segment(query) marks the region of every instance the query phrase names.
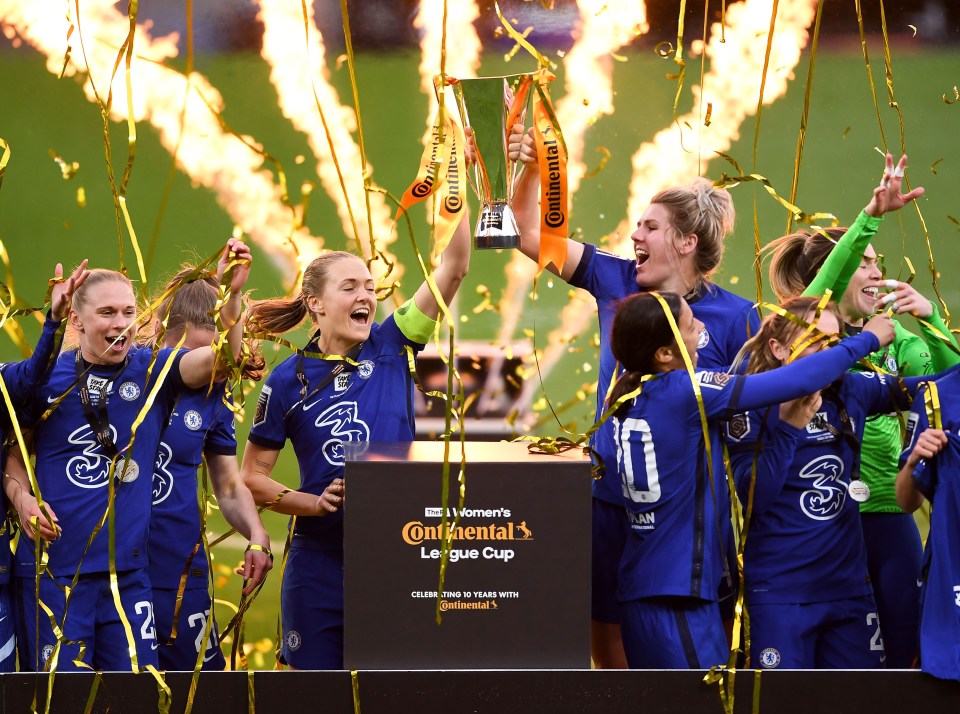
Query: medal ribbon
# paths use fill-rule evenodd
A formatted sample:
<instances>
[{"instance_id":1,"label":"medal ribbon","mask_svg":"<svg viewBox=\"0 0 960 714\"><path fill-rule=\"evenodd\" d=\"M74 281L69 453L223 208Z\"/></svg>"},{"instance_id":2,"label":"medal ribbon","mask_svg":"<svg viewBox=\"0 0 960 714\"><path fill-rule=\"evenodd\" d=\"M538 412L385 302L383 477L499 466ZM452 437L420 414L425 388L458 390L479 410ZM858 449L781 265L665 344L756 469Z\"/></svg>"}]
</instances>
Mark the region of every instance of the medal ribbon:
<instances>
[{"instance_id":1,"label":"medal ribbon","mask_svg":"<svg viewBox=\"0 0 960 714\"><path fill-rule=\"evenodd\" d=\"M84 375L88 370L84 369L80 349L75 351L75 367L78 384L78 391L85 415L95 438L115 467L119 464L120 452L113 440L110 428L110 423L107 408L107 388L120 374L126 367L128 363L128 357L123 361L108 379L96 407L94 407ZM124 476L130 462L125 460L122 467L124 472L120 476Z\"/></svg>"}]
</instances>

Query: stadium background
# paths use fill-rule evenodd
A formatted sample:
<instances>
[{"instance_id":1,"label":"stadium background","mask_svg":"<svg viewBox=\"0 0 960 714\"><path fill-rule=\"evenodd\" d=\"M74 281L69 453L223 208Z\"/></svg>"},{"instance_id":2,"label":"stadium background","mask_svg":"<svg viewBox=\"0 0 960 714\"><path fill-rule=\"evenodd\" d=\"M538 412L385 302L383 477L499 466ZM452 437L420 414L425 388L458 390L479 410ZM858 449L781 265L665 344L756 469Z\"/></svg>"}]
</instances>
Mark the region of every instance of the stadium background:
<instances>
[{"instance_id":1,"label":"stadium background","mask_svg":"<svg viewBox=\"0 0 960 714\"><path fill-rule=\"evenodd\" d=\"M57 260L70 267L86 256L94 266L118 267L118 236L104 158L103 123L97 106L87 101L77 78L56 79L40 54L4 28L8 38L0 38L0 136L10 144L11 156L0 190L0 236L12 267L2 281L15 289L19 306L42 304L45 281ZM882 171L880 120L891 152L899 154L899 119L887 102L879 3L864 3L864 23L878 106L874 102L853 3L826 2L813 84L797 202L806 212L828 212L849 223L866 202ZM960 306L958 231L960 227L960 102L951 104L960 76L960 8L944 2L886 2L895 96L902 112L911 183L928 188L920 205L933 249L943 297L949 306ZM631 153L671 123L676 83L665 78L676 66L653 52L658 41L676 42L678 2L648 2L649 30L608 63L616 91L614 114L600 117L585 133L584 161L590 169L600 164L599 146L610 150L610 159L599 173L583 181L573 203L571 225L584 239L603 241L626 217ZM367 153L376 183L398 196L415 176L428 109L419 87L420 38L410 22L418 9L411 0L348 1ZM205 75L224 97L223 118L235 132L252 136L285 167L294 205L299 203L301 182L316 180L310 147L280 112L266 62L259 56L260 29L254 5L238 0L194 2L195 70ZM158 287L185 258L210 256L230 234L234 225L213 194L177 172L164 210L161 206L172 159L148 124L140 123L128 199L134 226L145 252L154 233L158 242L148 275L150 288ZM789 194L810 58L809 42L784 97L763 108L754 163L755 116L748 117L728 154L745 168L765 176L783 197ZM762 244L783 233L788 214L755 182L732 188L739 218L716 282L753 298L754 216ZM565 357L547 377L544 391L568 430L580 434L590 423L593 399L582 391L595 380L594 326L571 340ZM458 303L460 339L493 342L503 318L496 310L482 309L484 286L496 301L503 292L508 255L477 251ZM559 56L571 48L570 29L578 14L576 2L559 0L552 12L522 0L502 2L504 13L535 29L529 38L559 64L551 92L556 101L564 95L564 68ZM876 243L889 273L905 279L909 271L899 257L907 254L917 270L915 286L933 297L924 232L915 209L888 218ZM570 298L569 288L558 281L542 280L536 303L527 296L514 339L532 338L541 350ZM252 668L271 668L279 582L276 571L246 618ZM492 3L483 1L477 28L485 49L480 76L532 70L535 62L523 52L505 62L513 42L496 37ZM317 24L325 39L330 79L344 104L350 104L351 88L345 64L337 64L344 38L337 2L317 3ZM311 194L307 226L331 248L350 248L333 203L319 187ZM229 574L245 543L236 537L215 548L217 597L236 603L240 585ZM256 298L279 294L288 288L264 248L254 245L255 265L250 284ZM140 17L153 19L155 35L185 30L182 3L140 2ZM405 268L401 289L408 296L419 281L414 252L404 230L391 248ZM121 174L126 157L127 125L111 122L114 170ZM703 2L687 2L685 43L702 36ZM688 71L678 111L691 109L691 87L699 82L699 58L687 56ZM543 416L530 433L558 436L563 433L539 397L533 404ZM289 449L282 453L276 473L287 484L297 483L296 463ZM418 250L429 251L429 232L422 207L413 211ZM713 178L736 171L724 160L703 155L703 175ZM266 513L276 553L282 550L285 518ZM80 166L75 176L66 181L50 152ZM6 335L0 339L0 359L19 359L18 349ZM132 277L137 273L128 235L124 230L124 255ZM19 319L30 341L36 337L38 322L29 317ZM214 512L210 529L219 534L224 528ZM719 20L719 3L710 3L711 20ZM76 188L84 187L86 206L78 205ZM266 347L270 362L286 355ZM226 606L218 615L222 624L230 618ZM169 65L183 70L183 54ZM238 427L241 445L249 422Z\"/></svg>"}]
</instances>

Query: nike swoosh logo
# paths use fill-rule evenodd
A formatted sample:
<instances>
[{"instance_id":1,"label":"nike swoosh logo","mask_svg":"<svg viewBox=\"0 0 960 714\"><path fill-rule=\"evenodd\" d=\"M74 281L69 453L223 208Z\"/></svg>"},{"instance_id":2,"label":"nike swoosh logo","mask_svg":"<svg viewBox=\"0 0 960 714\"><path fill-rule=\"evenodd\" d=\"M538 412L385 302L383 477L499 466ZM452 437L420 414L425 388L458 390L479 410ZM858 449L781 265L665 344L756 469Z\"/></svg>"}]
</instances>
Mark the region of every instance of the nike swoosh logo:
<instances>
[{"instance_id":1,"label":"nike swoosh logo","mask_svg":"<svg viewBox=\"0 0 960 714\"><path fill-rule=\"evenodd\" d=\"M48 396L47 399L47 404L51 404L57 401L59 397L57 396Z\"/></svg>"}]
</instances>

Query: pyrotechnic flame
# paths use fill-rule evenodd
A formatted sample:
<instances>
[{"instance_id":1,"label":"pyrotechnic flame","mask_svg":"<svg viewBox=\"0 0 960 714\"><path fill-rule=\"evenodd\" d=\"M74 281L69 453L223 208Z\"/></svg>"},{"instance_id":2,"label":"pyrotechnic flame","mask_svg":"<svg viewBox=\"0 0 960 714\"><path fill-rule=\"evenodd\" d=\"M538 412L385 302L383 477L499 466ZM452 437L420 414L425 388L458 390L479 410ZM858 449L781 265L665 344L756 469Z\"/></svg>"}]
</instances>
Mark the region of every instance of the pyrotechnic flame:
<instances>
[{"instance_id":1,"label":"pyrotechnic flame","mask_svg":"<svg viewBox=\"0 0 960 714\"><path fill-rule=\"evenodd\" d=\"M625 236L616 247L621 248L628 246L633 223L642 212L654 193L665 187L687 182L697 173L700 163L714 157L714 151L726 152L739 136L739 128L746 117L755 114L773 3L772 0L748 0L728 6L726 42L721 42L719 22L713 25L707 48L710 68L704 79L705 90L698 86L692 87L694 109L679 118L679 127L675 124L659 132L652 141L644 144L633 156L634 177L631 183L626 219L617 231ZM763 104L770 104L784 95L808 39L808 29L815 16L817 0L789 0L779 3L774 38L771 47ZM703 126L699 119L701 95L703 91L713 106L711 126ZM685 129L684 142L697 141L698 152L679 152L681 127ZM695 128L696 133L692 137L684 122ZM701 42L692 44L694 52L703 48Z\"/></svg>"},{"instance_id":2,"label":"pyrotechnic flame","mask_svg":"<svg viewBox=\"0 0 960 714\"><path fill-rule=\"evenodd\" d=\"M578 0L580 19L575 32L577 40L564 57L566 95L557 102L557 116L564 133L568 152L567 174L569 195L573 198L586 171L582 158L585 134L601 115L614 113L614 99L612 85L613 63L611 56L638 35L648 30L645 3L637 0ZM516 329L525 299L537 266L521 254L515 253L506 272L507 280L500 311L504 317L498 338L500 344L508 344Z\"/></svg>"},{"instance_id":3,"label":"pyrotechnic flame","mask_svg":"<svg viewBox=\"0 0 960 714\"><path fill-rule=\"evenodd\" d=\"M281 192L269 172L262 168L263 158L236 137L223 130L203 99L218 112L224 107L221 95L202 74L194 73L187 77L161 65L177 55L177 34L153 39L146 24L137 24L134 42L135 55L132 61L133 110L136 121L147 121L157 129L162 145L172 153L179 140L178 165L193 182L212 189L232 220L272 257L288 281L297 276L297 257L289 240L294 224L294 213L282 203ZM105 102L117 52L129 32L129 19L115 8L113 0L87 0L80 4L79 28L83 36L84 52L75 34L65 74L88 73L83 89L88 99L96 101L90 78ZM0 0L0 19L6 35L10 30L46 55L48 71L60 75L69 23L65 15L41 0ZM122 69L114 78L111 119L127 120L127 93ZM309 253L318 251L322 243L303 229L292 233L298 245ZM184 132L181 138L181 112Z\"/></svg>"},{"instance_id":4,"label":"pyrotechnic flame","mask_svg":"<svg viewBox=\"0 0 960 714\"><path fill-rule=\"evenodd\" d=\"M351 134L358 128L354 108L341 105L337 92L330 83L323 38L314 21L313 3L306 3L309 44L305 43L303 5L287 0L258 0L260 10L258 17L264 26L262 56L271 66L270 79L277 91L281 112L297 129L307 135L308 142L317 160L317 173L326 192L335 201L345 235L358 238L358 247L366 258L370 258L370 227L367 221L365 187L359 149ZM370 218L377 248L385 253L387 260L395 264L395 271L402 271L402 267L385 249L396 238L391 234L392 216L382 193L370 192ZM329 141L314 98L314 90L323 108L330 137ZM386 267L381 260L372 265L376 277L381 277ZM334 159L335 153L346 190L345 195ZM391 279L398 279L401 272L392 272ZM368 176L373 168L368 165L366 169Z\"/></svg>"},{"instance_id":5,"label":"pyrotechnic flame","mask_svg":"<svg viewBox=\"0 0 960 714\"><path fill-rule=\"evenodd\" d=\"M747 0L727 7L726 43L721 42L721 26L715 22L707 47L710 69L704 77L705 95L714 104L710 127L702 126L699 120L702 87L692 86L694 110L679 118L679 127L685 127L685 122L696 128L697 151L680 151L681 129L675 124L659 132L652 141L644 143L632 158L633 172L626 218L617 229L618 241L611 244L612 252L627 253L633 224L653 195L664 187L688 182L719 151L726 152L739 135L739 128L745 118L755 113L772 9L772 0ZM780 0L763 101L768 104L783 96L808 39L808 29L814 18L817 0ZM588 328L595 316L595 305L591 302L572 301L564 308L560 326L550 333L540 365L544 379L568 349L561 337L568 334L580 334ZM526 380L518 404L522 413L539 389L539 380ZM684 138L688 146L692 138L687 128ZM569 145L570 137L565 125L564 133Z\"/></svg>"},{"instance_id":6,"label":"pyrotechnic flame","mask_svg":"<svg viewBox=\"0 0 960 714\"><path fill-rule=\"evenodd\" d=\"M476 0L447 0L447 11L446 74L459 79L475 78L481 59L482 46L473 24L480 14ZM434 115L438 109L434 88L433 77L440 72L441 63L440 58L443 28L443 0L421 0L418 14L414 20L414 27L422 31L420 43L421 57L419 68L422 92L428 97L428 110L426 120L426 129L423 139L424 146L429 139Z\"/></svg>"},{"instance_id":7,"label":"pyrotechnic flame","mask_svg":"<svg viewBox=\"0 0 960 714\"><path fill-rule=\"evenodd\" d=\"M612 83L613 60L611 55L648 29L645 4L636 0L578 0L580 15L577 40L564 58L566 95L556 103L558 119L564 133L568 153L567 176L569 193L575 193L586 170L582 158L585 133L601 115L610 115L615 111Z\"/></svg>"}]
</instances>

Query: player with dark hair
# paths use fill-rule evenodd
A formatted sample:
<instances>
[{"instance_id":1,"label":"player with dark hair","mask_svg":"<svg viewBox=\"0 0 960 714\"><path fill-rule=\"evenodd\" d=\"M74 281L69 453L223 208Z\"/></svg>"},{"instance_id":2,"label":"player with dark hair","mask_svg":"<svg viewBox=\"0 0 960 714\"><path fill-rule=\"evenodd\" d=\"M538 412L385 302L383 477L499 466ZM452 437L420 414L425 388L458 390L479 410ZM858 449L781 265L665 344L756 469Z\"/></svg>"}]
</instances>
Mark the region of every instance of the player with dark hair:
<instances>
[{"instance_id":1,"label":"player with dark hair","mask_svg":"<svg viewBox=\"0 0 960 714\"><path fill-rule=\"evenodd\" d=\"M132 284L121 272L94 269L74 293L69 325L77 332L78 348L61 353L44 385L32 393L23 413L25 422L35 424L36 478L40 493L32 493L23 462L16 457L8 460L5 488L28 537L19 539L16 560L27 656L20 659L33 669L65 670L92 667L99 670L128 670L157 664L152 595L146 569L152 474L160 438L176 396L184 390L207 386L217 371L218 357L209 345L185 352L165 347L156 352L133 344L137 307ZM240 292L249 272L250 253L245 243L231 238L220 259L222 266L233 265L229 297L220 313L234 354L241 348ZM41 542L34 541L30 523L34 516ZM45 509L37 512L41 498Z\"/></svg>"},{"instance_id":2,"label":"player with dark hair","mask_svg":"<svg viewBox=\"0 0 960 714\"><path fill-rule=\"evenodd\" d=\"M315 259L305 269L299 293L291 299L280 298L252 303L247 317L254 331L280 334L291 330L308 318L316 328L303 354L290 357L273 370L263 385L243 458L242 475L258 504L268 504L275 511L294 516L292 539L285 567L281 597L283 662L297 669L341 669L343 665L343 552L344 442L410 441L414 438L413 383L407 355L418 353L434 333L440 309L434 290L448 305L467 273L470 254L469 220L464 216L429 280L418 287L416 294L378 324L374 321L377 304L374 280L365 262L350 253L334 250ZM299 490L290 490L270 476L287 438L292 442L300 470ZM337 359L313 359L319 352Z\"/></svg>"},{"instance_id":3,"label":"player with dark hair","mask_svg":"<svg viewBox=\"0 0 960 714\"><path fill-rule=\"evenodd\" d=\"M243 567L236 571L245 578L244 594L249 594L264 578L273 565L269 537L260 520L253 498L240 477L236 454L237 447L233 412L223 383L215 383L211 390L184 391L179 395L162 436L153 475L153 501L149 539L149 575L152 588L160 667L165 670L194 670L199 662L203 670L224 670L226 662L219 646L216 621L211 621L212 605L207 555L198 500L198 470L205 462L220 510L227 522L248 540ZM184 266L161 291L167 295L156 310L156 318L150 326L152 340L171 348L180 345L188 350L211 345L218 337L215 315L220 283L216 276L199 276L196 266ZM258 380L263 375L264 359L253 345L242 366L242 378Z\"/></svg>"},{"instance_id":4,"label":"player with dark hair","mask_svg":"<svg viewBox=\"0 0 960 714\"><path fill-rule=\"evenodd\" d=\"M897 334L893 344L867 358L874 367L895 375L918 376L944 370L960 361L954 337L943 322L934 304L906 282L882 279L876 252L870 244L886 213L896 210L924 193L923 187L900 193L907 157L903 156L896 166L888 153L884 175L866 207L847 231L839 229L796 233L782 237L767 246L772 252L770 280L780 299L799 294L820 296L829 289L838 301L839 311L849 333L855 331L879 308L887 307L897 314L917 317L921 337L895 322ZM918 587L922 550L919 531L913 517L903 512L897 504L894 486L902 440L900 419L896 415L876 414L868 418L862 439L860 467L862 481L869 491L869 498L860 504L861 520L867 551L867 562L882 627L888 668L909 668L916 655L919 614L919 592Z\"/></svg>"},{"instance_id":5,"label":"player with dark hair","mask_svg":"<svg viewBox=\"0 0 960 714\"><path fill-rule=\"evenodd\" d=\"M73 292L82 285L88 274L85 259L69 278L62 280L62 266L58 264L55 271L55 283L51 292L50 306L44 321L41 334L33 354L26 361L0 364L0 376L15 414L29 398L32 392L42 383L59 347L62 334L60 326L68 311ZM5 522L0 537L0 672L13 672L16 668L16 620L14 608L14 594L11 587L12 563L10 537L10 522ZM5 465L7 453L7 437L14 431L11 416L5 402L0 412L0 466ZM0 491L0 509L6 513L6 497L4 491ZM38 511L30 515L37 517L41 515ZM29 529L30 521L24 524Z\"/></svg>"},{"instance_id":6,"label":"player with dark hair","mask_svg":"<svg viewBox=\"0 0 960 714\"><path fill-rule=\"evenodd\" d=\"M697 346L703 326L683 299L668 294L642 293L625 299L615 315L609 344L625 371L610 393L610 407L623 400L611 421L616 449L615 463L622 482L630 529L621 564L619 592L626 655L631 668L706 668L728 661L728 649L716 596L726 557L720 525L724 516L711 492L711 484L722 483L724 470L719 422L738 411L803 397L833 382L857 360L894 337L890 317L879 316L866 325L864 332L803 361L760 374L746 376L714 371L698 371L691 375L685 368L687 361L697 367ZM680 340L674 340L673 325L677 326Z\"/></svg>"},{"instance_id":7,"label":"player with dark hair","mask_svg":"<svg viewBox=\"0 0 960 714\"><path fill-rule=\"evenodd\" d=\"M547 267L573 286L587 290L597 299L600 343L596 418L601 416L608 389L618 375L609 337L614 314L620 299L647 290L667 291L682 295L703 327L698 339L700 366L709 370L729 367L743 343L755 332L760 320L751 303L709 281L722 259L725 238L733 228L735 212L731 195L702 178L688 185L668 188L655 195L638 221L632 237L635 256L624 259L572 239L566 240L567 261L559 274L552 264ZM620 635L619 605L617 599L619 563L629 529L622 507L623 491L612 465L617 457L609 421L594 434L591 445L606 468L606 474L594 484L592 558L592 656L596 668L627 667ZM538 205L539 173L528 169L520 177L513 203L522 236L520 250L534 261L538 260L540 220ZM537 151L532 132L517 124L509 137L509 158L535 165ZM729 515L729 494L721 478L715 491L719 507ZM731 614L734 588L729 572L724 587ZM732 555L732 530L726 517L723 536Z\"/></svg>"},{"instance_id":8,"label":"player with dark hair","mask_svg":"<svg viewBox=\"0 0 960 714\"><path fill-rule=\"evenodd\" d=\"M957 536L960 529L960 422L955 406L960 398L960 373L954 373L927 384L915 400L908 421L906 445L901 457L901 467L896 480L896 493L899 504L906 513L913 513L926 498L931 504L930 528L924 553L922 572L923 581L919 639L920 665L922 670L939 678L960 680L960 554L957 547Z\"/></svg>"}]
</instances>

